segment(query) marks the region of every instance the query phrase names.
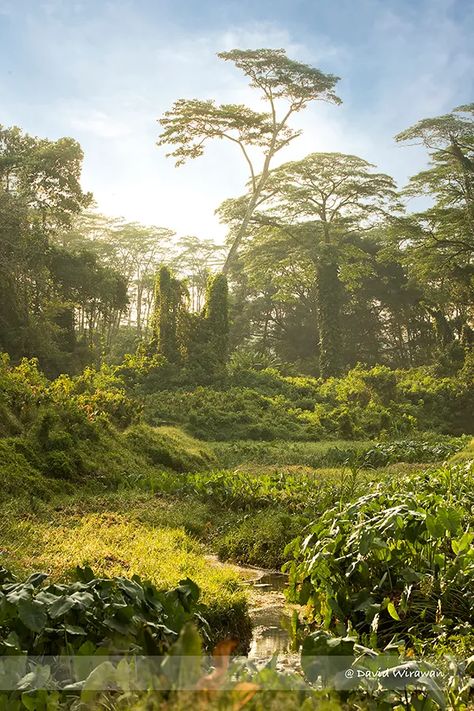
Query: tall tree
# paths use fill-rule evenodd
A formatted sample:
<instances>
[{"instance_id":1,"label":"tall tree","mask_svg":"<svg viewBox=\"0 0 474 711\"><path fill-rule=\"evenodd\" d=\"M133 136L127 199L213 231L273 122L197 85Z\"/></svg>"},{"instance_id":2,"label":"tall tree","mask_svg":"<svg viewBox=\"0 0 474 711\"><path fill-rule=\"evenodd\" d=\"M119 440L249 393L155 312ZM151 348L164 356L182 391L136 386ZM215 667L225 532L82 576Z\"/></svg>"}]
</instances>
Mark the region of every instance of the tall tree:
<instances>
[{"instance_id":1,"label":"tall tree","mask_svg":"<svg viewBox=\"0 0 474 711\"><path fill-rule=\"evenodd\" d=\"M373 165L355 156L336 153L314 153L299 161L285 164L271 172L259 200L259 210L253 213L254 224L272 226L286 233L296 246L303 249L315 265L316 274L320 347L320 371L323 378L339 373L343 365L342 356L341 312L343 296L340 275L341 251L356 249L350 239L355 235L369 230L387 218L389 209L397 207L395 183L388 175L372 172ZM235 201L228 201L219 209L224 220L238 221L246 202L245 198Z\"/></svg>"},{"instance_id":2,"label":"tall tree","mask_svg":"<svg viewBox=\"0 0 474 711\"><path fill-rule=\"evenodd\" d=\"M457 336L460 340L463 328L472 317L472 291L474 284L474 104L459 107L446 115L422 120L396 137L397 141L421 143L429 150L430 160L429 168L412 177L403 192L409 197L424 195L434 199L434 204L422 212L416 213L397 226L396 236L403 245L404 257L413 272L424 286L426 306L436 327L440 348L444 347Z\"/></svg>"},{"instance_id":3,"label":"tall tree","mask_svg":"<svg viewBox=\"0 0 474 711\"><path fill-rule=\"evenodd\" d=\"M0 127L0 346L17 358L24 354L41 356L43 365L53 358L57 364L62 342L71 346L69 304L65 304L65 295L54 282L51 239L56 233L70 224L74 216L90 203L91 196L83 191L80 184L82 149L73 139L64 138L54 142L30 136L16 127L8 128ZM66 332L61 340L63 325Z\"/></svg>"},{"instance_id":4,"label":"tall tree","mask_svg":"<svg viewBox=\"0 0 474 711\"><path fill-rule=\"evenodd\" d=\"M250 191L240 223L235 232L224 266L224 273L227 273L246 231L268 179L273 159L302 133L291 128L289 122L292 116L305 108L312 101L321 100L337 104L342 103L333 90L339 78L302 63L289 59L283 49L258 49L254 50L234 50L217 54L221 59L233 62L250 80L250 85L259 91L266 104L266 112L257 112L244 105L232 104L216 105L215 101L179 99L159 121L163 129L157 145L172 145L172 150L168 155L176 157L176 166L184 164L186 160L203 155L206 143L212 139L224 139L238 146L249 169ZM255 147L261 158L258 166L253 156Z\"/></svg>"}]
</instances>

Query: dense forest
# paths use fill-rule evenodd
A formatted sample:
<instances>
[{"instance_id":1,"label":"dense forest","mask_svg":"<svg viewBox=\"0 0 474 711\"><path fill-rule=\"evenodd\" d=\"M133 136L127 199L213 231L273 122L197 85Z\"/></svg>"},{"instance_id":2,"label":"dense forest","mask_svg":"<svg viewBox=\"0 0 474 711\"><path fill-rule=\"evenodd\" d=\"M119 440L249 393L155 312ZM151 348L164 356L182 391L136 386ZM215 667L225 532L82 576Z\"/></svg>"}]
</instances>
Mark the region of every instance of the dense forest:
<instances>
[{"instance_id":1,"label":"dense forest","mask_svg":"<svg viewBox=\"0 0 474 711\"><path fill-rule=\"evenodd\" d=\"M174 232L173 226L147 225L101 214L81 178L83 150L75 138L35 138L18 127L0 126L0 480L1 484L0 655L0 701L6 709L158 708L341 709L472 709L474 593L473 500L474 368L474 104L459 106L446 115L425 117L393 138L407 152L412 144L424 146L427 165L403 186L360 156L317 151L285 163L284 150L301 136L294 117L315 102L339 105L338 77L289 58L284 50L261 49L220 52L248 82L264 108L180 98L158 121L156 159L164 161L163 146L178 167L203 156L209 143L230 142L249 171L244 193L215 207L228 235L224 244ZM263 609L286 619L286 648L271 647L257 660L261 631L282 626L261 621ZM96 658L119 653L125 660L65 669L47 658ZM162 657L162 666L136 681L130 659ZM290 652L296 660L282 673L273 654ZM282 585L264 591L269 570Z\"/></svg>"}]
</instances>

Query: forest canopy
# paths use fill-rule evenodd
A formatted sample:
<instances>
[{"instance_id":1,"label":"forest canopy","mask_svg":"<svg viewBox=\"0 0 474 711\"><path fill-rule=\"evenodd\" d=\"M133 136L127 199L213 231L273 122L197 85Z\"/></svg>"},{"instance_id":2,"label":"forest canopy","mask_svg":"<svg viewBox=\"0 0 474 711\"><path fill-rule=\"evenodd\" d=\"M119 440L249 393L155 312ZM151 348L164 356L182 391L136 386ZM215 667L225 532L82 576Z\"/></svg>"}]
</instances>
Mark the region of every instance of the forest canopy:
<instances>
[{"instance_id":1,"label":"forest canopy","mask_svg":"<svg viewBox=\"0 0 474 711\"><path fill-rule=\"evenodd\" d=\"M292 116L314 101L341 103L334 90L338 78L289 59L283 50L237 50L219 55L243 73L269 110L260 114L243 105L218 106L213 102L179 100L161 119L160 145L168 145L179 164L202 155L206 144L213 139L229 140L239 149L249 170L248 192L227 200L217 210L228 231L227 246L188 235L178 238L170 227L144 225L101 215L81 185L82 149L71 137L54 141L34 137L13 126L0 128L0 347L15 360L35 356L48 374L79 372L85 365L119 361L126 352L156 352L190 370L199 383L206 380L204 360L214 360L215 344L209 313L210 278L224 269L228 285L220 317L223 341L210 372L225 367L228 358L247 357L252 362L322 377L341 374L359 363L370 367L378 362L396 369L435 364L446 374L461 366L472 339L473 248L474 242L474 125L472 104L458 107L446 115L424 119L398 134L395 140L408 144L421 143L426 149L430 167L411 177L407 185L398 187L391 177L361 157L339 153L313 153L298 161L273 165L281 150L301 134L290 126ZM428 208L417 212L409 211L413 196L428 198ZM164 274L169 274L168 296L164 295Z\"/></svg>"}]
</instances>

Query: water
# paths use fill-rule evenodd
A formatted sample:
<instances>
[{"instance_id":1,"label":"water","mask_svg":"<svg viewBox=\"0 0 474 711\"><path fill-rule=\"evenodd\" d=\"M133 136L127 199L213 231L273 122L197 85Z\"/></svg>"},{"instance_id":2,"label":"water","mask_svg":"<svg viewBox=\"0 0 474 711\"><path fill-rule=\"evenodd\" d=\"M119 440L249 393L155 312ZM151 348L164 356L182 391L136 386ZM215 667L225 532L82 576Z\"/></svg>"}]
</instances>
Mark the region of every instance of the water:
<instances>
[{"instance_id":1,"label":"water","mask_svg":"<svg viewBox=\"0 0 474 711\"><path fill-rule=\"evenodd\" d=\"M250 581L251 591L250 599L251 603L249 612L253 625L253 635L248 658L255 662L269 662L275 654L285 663L295 666L293 657L298 657L291 653L291 610L286 603L283 591L287 584L287 576L283 574L269 571L255 571L259 575Z\"/></svg>"},{"instance_id":2,"label":"water","mask_svg":"<svg viewBox=\"0 0 474 711\"><path fill-rule=\"evenodd\" d=\"M249 586L249 612L253 627L253 634L247 658L254 663L259 664L268 663L277 653L279 661L277 669L294 671L299 670L299 655L292 651L291 626L291 617L297 606L287 604L284 593L288 580L287 575L275 571L239 566L233 566L239 573L244 584ZM216 556L210 554L207 559L214 565L221 564Z\"/></svg>"}]
</instances>

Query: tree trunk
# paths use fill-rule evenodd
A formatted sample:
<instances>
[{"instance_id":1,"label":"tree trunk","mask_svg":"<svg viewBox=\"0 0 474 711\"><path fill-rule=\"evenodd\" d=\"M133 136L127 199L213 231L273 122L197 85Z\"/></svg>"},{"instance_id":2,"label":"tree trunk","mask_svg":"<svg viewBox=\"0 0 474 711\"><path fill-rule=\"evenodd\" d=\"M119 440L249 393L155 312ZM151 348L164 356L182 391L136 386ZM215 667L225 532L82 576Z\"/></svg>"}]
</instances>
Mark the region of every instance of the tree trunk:
<instances>
[{"instance_id":1,"label":"tree trunk","mask_svg":"<svg viewBox=\"0 0 474 711\"><path fill-rule=\"evenodd\" d=\"M317 266L317 282L318 314L320 341L320 377L325 378L339 375L343 368L341 322L341 291L342 287L338 273L338 266L334 258L320 260Z\"/></svg>"}]
</instances>

